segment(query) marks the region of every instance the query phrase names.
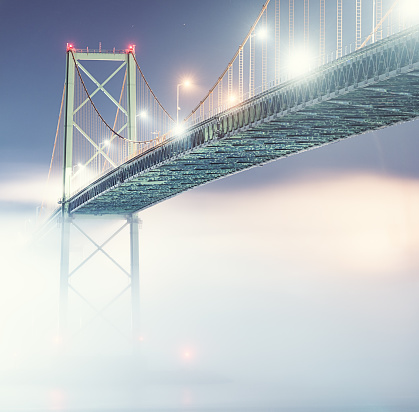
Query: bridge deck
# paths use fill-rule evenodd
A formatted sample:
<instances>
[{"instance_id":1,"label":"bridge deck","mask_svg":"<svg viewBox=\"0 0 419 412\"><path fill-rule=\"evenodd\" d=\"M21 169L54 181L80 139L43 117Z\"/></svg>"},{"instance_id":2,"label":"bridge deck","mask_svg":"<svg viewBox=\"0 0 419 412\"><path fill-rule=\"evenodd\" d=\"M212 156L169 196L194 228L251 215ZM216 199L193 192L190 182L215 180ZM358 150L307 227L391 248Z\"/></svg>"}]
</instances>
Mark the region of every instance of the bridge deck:
<instances>
[{"instance_id":1,"label":"bridge deck","mask_svg":"<svg viewBox=\"0 0 419 412\"><path fill-rule=\"evenodd\" d=\"M321 67L305 77L290 81L253 98L188 130L180 136L169 140L160 146L131 160L105 175L68 200L69 212L74 214L127 214L142 210L152 205L189 189L253 166L366 132L419 117L419 27L417 26Z\"/></svg>"}]
</instances>

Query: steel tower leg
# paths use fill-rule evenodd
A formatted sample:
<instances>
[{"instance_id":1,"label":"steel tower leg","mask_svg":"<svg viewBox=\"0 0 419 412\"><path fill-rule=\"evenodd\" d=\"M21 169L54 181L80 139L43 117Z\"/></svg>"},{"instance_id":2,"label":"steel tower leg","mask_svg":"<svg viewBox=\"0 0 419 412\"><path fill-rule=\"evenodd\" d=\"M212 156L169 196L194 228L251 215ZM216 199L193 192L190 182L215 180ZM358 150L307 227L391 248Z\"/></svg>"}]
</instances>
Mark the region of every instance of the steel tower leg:
<instances>
[{"instance_id":1,"label":"steel tower leg","mask_svg":"<svg viewBox=\"0 0 419 412\"><path fill-rule=\"evenodd\" d=\"M132 52L127 53L127 83L128 123L128 139L133 141L137 141L136 122L137 109L136 98L136 73L137 69ZM138 145L131 143L129 146L129 156L135 153Z\"/></svg>"},{"instance_id":2,"label":"steel tower leg","mask_svg":"<svg viewBox=\"0 0 419 412\"><path fill-rule=\"evenodd\" d=\"M61 251L60 274L60 283L59 306L59 339L66 343L67 333L67 323L68 301L68 289L69 267L69 257L70 235L70 222L66 212L62 211L61 232Z\"/></svg>"},{"instance_id":3,"label":"steel tower leg","mask_svg":"<svg viewBox=\"0 0 419 412\"><path fill-rule=\"evenodd\" d=\"M131 311L132 327L133 349L134 353L138 353L140 341L140 296L139 273L139 227L140 221L136 213L129 218L130 228L130 261L131 283Z\"/></svg>"},{"instance_id":4,"label":"steel tower leg","mask_svg":"<svg viewBox=\"0 0 419 412\"><path fill-rule=\"evenodd\" d=\"M74 87L75 65L72 55L72 50L68 48L66 60L66 88L64 130L63 175L63 191L61 217L61 251L60 274L60 290L59 313L59 337L65 342L67 335L67 317L68 295L69 259L70 225L68 210L66 202L71 194L70 182L72 170L73 154L73 121L74 99Z\"/></svg>"},{"instance_id":5,"label":"steel tower leg","mask_svg":"<svg viewBox=\"0 0 419 412\"><path fill-rule=\"evenodd\" d=\"M137 352L140 341L139 277L139 226L140 220L136 214L130 215L124 225L120 228L102 244L95 242L76 222L75 218L69 215L68 201L72 194L71 179L73 172L73 148L74 106L76 64L74 59L72 46L68 46L66 66L66 85L64 130L63 171L63 190L61 204L61 250L60 273L59 328L59 339L66 343L71 339L68 328L68 300L69 290L71 290L93 309L97 312L93 319L100 316L121 333L120 329L105 317L103 312L118 298L131 288L132 337L134 344L134 351ZM125 288L112 300L100 310L93 305L69 283L69 280L97 251L101 252L126 275L130 278L131 283ZM136 67L133 50L126 54L126 61L128 70L127 79L127 112L128 140L138 141L136 130L136 113L137 109L136 82ZM130 273L102 248L128 224L130 228ZM78 229L97 249L70 272L70 229L72 225ZM137 149L134 144L130 144L129 153L134 154ZM122 333L126 338L131 339L126 333ZM101 86L93 79L96 85Z\"/></svg>"}]
</instances>

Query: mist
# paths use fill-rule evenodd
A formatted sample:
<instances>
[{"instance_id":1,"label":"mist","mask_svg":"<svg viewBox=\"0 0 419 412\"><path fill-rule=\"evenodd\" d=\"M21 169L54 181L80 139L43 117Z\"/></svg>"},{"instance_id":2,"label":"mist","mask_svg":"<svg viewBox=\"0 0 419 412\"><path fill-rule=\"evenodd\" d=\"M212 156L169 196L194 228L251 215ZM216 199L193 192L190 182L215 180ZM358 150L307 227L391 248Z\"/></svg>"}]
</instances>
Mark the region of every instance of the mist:
<instances>
[{"instance_id":1,"label":"mist","mask_svg":"<svg viewBox=\"0 0 419 412\"><path fill-rule=\"evenodd\" d=\"M9 201L2 214L0 309L1 340L0 351L2 392L0 408L11 410L20 408L48 410L128 409L145 410L353 410L360 405L387 411L412 410L418 405L419 363L418 295L419 243L419 183L417 179L362 170L357 172L317 170L288 179L273 179L257 187L244 184L261 174L275 174L282 166L275 163L230 177L231 192L224 190L226 179L191 191L141 212L140 251L141 339L139 356L133 357L130 339L130 296L126 292L103 313L108 320L96 316L92 307L70 290L69 313L70 342L63 343L58 336L59 227L35 243L31 239L33 207L14 211ZM127 276L99 252L71 280L71 285L98 310L128 285ZM102 219L75 220L99 245L124 222ZM129 236L126 228L104 248L124 267L129 268ZM93 245L73 227L70 264L73 268L95 250ZM27 199L16 198L16 204L32 203L44 181L35 177Z\"/></svg>"}]
</instances>

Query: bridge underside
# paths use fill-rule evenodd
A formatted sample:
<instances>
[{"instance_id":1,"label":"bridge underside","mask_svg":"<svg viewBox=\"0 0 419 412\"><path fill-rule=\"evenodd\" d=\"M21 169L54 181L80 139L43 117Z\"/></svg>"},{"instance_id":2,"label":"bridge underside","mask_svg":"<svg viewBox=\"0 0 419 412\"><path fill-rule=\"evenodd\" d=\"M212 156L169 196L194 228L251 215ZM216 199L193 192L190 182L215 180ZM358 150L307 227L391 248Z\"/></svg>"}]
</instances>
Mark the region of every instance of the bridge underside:
<instances>
[{"instance_id":1,"label":"bridge underside","mask_svg":"<svg viewBox=\"0 0 419 412\"><path fill-rule=\"evenodd\" d=\"M298 79L272 89L187 131L181 136L171 139L160 146L131 160L103 177L74 196L69 201L69 211L74 214L123 215L142 210L152 205L189 189L253 166L366 132L419 117L419 63L418 28L376 44L321 68L304 79Z\"/></svg>"}]
</instances>

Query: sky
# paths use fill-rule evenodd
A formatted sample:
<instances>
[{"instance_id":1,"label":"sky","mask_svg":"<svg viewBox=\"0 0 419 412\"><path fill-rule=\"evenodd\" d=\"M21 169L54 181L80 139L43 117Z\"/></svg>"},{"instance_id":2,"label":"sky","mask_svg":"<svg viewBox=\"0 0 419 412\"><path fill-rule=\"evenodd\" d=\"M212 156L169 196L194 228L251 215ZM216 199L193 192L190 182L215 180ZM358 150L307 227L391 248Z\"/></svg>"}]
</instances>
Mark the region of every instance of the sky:
<instances>
[{"instance_id":1,"label":"sky","mask_svg":"<svg viewBox=\"0 0 419 412\"><path fill-rule=\"evenodd\" d=\"M1 384L0 411L13 408L53 408L64 411L73 408L155 408L181 410L227 410L233 408L255 410L323 406L391 411L419 405L419 347L419 219L416 212L419 205L418 120L373 132L258 167L187 192L142 212L140 237L142 353L138 366L126 359L127 344L103 323L92 324L75 341L71 360L59 358L56 337L58 294L59 234L57 229L39 244L32 245L30 236L47 176L64 81L66 42L72 42L78 48L123 48L134 42L139 63L156 96L174 117L176 106L176 86L186 75L194 80L194 89L181 96L182 116L190 111L214 83L239 46L263 5L255 0L60 1L0 1L0 118L3 124L0 133L0 378ZM108 271L108 261L99 257L72 283L100 307L127 283L123 275ZM81 223L98 242L117 229L120 222L85 222ZM93 314L87 306L72 296L71 327L83 326ZM129 330L128 297L124 297L107 314L125 330ZM108 246L108 251L126 264L129 245L125 231ZM71 257L74 262L89 255L93 247L75 233ZM39 378L35 386L29 371Z\"/></svg>"}]
</instances>

